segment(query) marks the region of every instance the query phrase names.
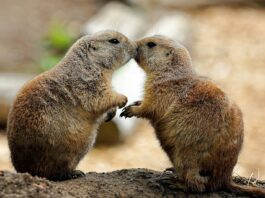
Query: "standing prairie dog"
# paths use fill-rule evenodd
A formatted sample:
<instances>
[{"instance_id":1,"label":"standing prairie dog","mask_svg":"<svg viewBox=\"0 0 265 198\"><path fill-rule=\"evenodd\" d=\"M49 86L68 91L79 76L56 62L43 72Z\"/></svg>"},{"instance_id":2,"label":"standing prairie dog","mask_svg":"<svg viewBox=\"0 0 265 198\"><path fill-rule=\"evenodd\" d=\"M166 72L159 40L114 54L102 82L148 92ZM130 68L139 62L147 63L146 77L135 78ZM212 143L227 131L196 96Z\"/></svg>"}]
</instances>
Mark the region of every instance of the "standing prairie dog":
<instances>
[{"instance_id":1,"label":"standing prairie dog","mask_svg":"<svg viewBox=\"0 0 265 198\"><path fill-rule=\"evenodd\" d=\"M79 177L84 175L84 173L75 169L78 163L93 145L97 134L97 128L106 112L109 112L106 120L110 120L115 114L116 107L120 108L126 105L127 101L127 97L113 91L111 87L111 77L114 70L117 69L136 55L136 45L120 33L113 31L105 31L89 36L85 36L78 40L70 49L63 59L52 69L44 73L39 75L25 85L19 92L9 113L7 129L9 146L13 165L18 172L27 172L33 175L47 178L51 180L64 180Z\"/></svg>"},{"instance_id":2,"label":"standing prairie dog","mask_svg":"<svg viewBox=\"0 0 265 198\"><path fill-rule=\"evenodd\" d=\"M236 104L231 101L221 89L208 79L197 75L192 66L191 58L186 48L174 41L162 36L155 36L153 37L145 38L137 42L138 46L136 60L147 75L147 79L145 85L145 92L143 101L138 101L124 108L120 116L129 117L134 116L150 120L155 130L156 135L159 140L162 147L167 154L174 166L175 173L185 184L185 189L195 192L211 191L221 189L227 189L235 192L239 192L254 195L258 197L265 197L265 192L256 188L239 186L231 182L232 171L237 162L238 156L242 146L243 140L243 126L242 113Z\"/></svg>"}]
</instances>

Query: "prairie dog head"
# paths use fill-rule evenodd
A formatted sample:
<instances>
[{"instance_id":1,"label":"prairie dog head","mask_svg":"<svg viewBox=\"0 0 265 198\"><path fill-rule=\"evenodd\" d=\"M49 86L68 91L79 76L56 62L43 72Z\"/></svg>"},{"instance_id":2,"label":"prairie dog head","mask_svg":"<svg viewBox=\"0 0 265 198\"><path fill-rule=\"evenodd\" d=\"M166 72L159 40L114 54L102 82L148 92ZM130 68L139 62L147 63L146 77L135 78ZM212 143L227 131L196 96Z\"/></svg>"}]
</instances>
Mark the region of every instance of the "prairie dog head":
<instances>
[{"instance_id":1,"label":"prairie dog head","mask_svg":"<svg viewBox=\"0 0 265 198\"><path fill-rule=\"evenodd\" d=\"M192 71L191 64L191 58L189 53L186 48L179 43L166 37L162 36L154 36L148 37L137 41L137 51L136 60L146 73L154 72L158 71L161 72L165 71L172 72L177 73L175 72L183 73L183 72L187 73Z\"/></svg>"},{"instance_id":2,"label":"prairie dog head","mask_svg":"<svg viewBox=\"0 0 265 198\"><path fill-rule=\"evenodd\" d=\"M108 69L116 69L118 68L130 60L130 59L135 57L136 53L136 44L128 39L125 35L115 31L104 31L91 35L85 36L80 39L79 43L87 49L87 53L88 57L92 63L103 68Z\"/></svg>"}]
</instances>

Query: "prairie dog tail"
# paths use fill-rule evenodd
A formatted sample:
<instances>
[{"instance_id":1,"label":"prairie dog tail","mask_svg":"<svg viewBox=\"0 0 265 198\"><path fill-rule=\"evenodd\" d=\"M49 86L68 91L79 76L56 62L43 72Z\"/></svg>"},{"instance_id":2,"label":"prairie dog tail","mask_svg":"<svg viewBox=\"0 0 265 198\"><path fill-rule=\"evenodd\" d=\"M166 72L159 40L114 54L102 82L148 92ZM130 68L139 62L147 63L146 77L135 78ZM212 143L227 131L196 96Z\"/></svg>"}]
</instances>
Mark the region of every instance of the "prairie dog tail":
<instances>
[{"instance_id":1,"label":"prairie dog tail","mask_svg":"<svg viewBox=\"0 0 265 198\"><path fill-rule=\"evenodd\" d=\"M265 189L260 188L251 186L245 186L237 184L232 182L231 184L226 187L228 191L231 191L229 192L234 193L238 195L243 195L244 197L244 195L257 198L265 198Z\"/></svg>"}]
</instances>

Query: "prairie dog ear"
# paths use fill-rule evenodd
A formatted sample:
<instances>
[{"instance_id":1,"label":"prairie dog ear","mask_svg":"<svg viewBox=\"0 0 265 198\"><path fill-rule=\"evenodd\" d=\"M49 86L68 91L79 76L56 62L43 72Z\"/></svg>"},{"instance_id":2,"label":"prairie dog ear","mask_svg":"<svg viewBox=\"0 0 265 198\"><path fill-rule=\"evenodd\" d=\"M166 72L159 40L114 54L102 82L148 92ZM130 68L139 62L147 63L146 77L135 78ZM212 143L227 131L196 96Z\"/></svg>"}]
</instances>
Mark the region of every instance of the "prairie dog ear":
<instances>
[{"instance_id":1,"label":"prairie dog ear","mask_svg":"<svg viewBox=\"0 0 265 198\"><path fill-rule=\"evenodd\" d=\"M95 41L89 41L88 45L88 49L91 50L96 51L97 49Z\"/></svg>"},{"instance_id":2,"label":"prairie dog ear","mask_svg":"<svg viewBox=\"0 0 265 198\"><path fill-rule=\"evenodd\" d=\"M168 57L174 53L174 50L172 49L168 49L165 54L166 57Z\"/></svg>"}]
</instances>

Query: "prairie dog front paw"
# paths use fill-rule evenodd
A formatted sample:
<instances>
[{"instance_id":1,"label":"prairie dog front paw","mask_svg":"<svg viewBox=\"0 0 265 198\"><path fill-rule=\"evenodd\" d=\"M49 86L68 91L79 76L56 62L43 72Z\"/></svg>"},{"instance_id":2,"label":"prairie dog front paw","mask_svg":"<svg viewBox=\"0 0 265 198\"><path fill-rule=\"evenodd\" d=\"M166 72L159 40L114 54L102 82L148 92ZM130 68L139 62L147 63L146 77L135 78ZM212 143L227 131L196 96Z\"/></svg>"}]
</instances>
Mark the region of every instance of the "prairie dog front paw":
<instances>
[{"instance_id":1,"label":"prairie dog front paw","mask_svg":"<svg viewBox=\"0 0 265 198\"><path fill-rule=\"evenodd\" d=\"M121 108L122 108L127 104L128 100L126 96L122 95L119 96L119 100L118 107Z\"/></svg>"},{"instance_id":2,"label":"prairie dog front paw","mask_svg":"<svg viewBox=\"0 0 265 198\"><path fill-rule=\"evenodd\" d=\"M122 113L121 112L120 117L129 118L133 117L134 115L133 108L135 107L131 106L126 106L128 107L123 108Z\"/></svg>"},{"instance_id":3,"label":"prairie dog front paw","mask_svg":"<svg viewBox=\"0 0 265 198\"><path fill-rule=\"evenodd\" d=\"M105 118L105 122L109 122L110 121L115 117L116 113L116 108L112 108L112 109L108 111L106 117Z\"/></svg>"},{"instance_id":4,"label":"prairie dog front paw","mask_svg":"<svg viewBox=\"0 0 265 198\"><path fill-rule=\"evenodd\" d=\"M136 101L131 104L123 108L122 113L121 112L120 117L130 118L136 115L137 111L138 109L139 111L139 107L142 103L142 101Z\"/></svg>"}]
</instances>

